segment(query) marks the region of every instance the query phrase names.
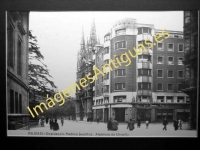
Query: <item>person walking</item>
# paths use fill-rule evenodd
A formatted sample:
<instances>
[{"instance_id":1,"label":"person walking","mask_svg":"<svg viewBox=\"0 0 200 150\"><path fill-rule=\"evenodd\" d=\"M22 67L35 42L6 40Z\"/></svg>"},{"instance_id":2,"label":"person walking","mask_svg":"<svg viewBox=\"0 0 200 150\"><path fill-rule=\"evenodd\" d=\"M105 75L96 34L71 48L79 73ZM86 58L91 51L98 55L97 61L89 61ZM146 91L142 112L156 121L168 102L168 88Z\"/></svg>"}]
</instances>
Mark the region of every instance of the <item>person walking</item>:
<instances>
[{"instance_id":1,"label":"person walking","mask_svg":"<svg viewBox=\"0 0 200 150\"><path fill-rule=\"evenodd\" d=\"M182 124L183 122L180 118L178 121L178 125L179 129L182 129Z\"/></svg>"},{"instance_id":2,"label":"person walking","mask_svg":"<svg viewBox=\"0 0 200 150\"><path fill-rule=\"evenodd\" d=\"M46 118L46 124L48 124L48 120L49 120L47 116Z\"/></svg>"},{"instance_id":3,"label":"person walking","mask_svg":"<svg viewBox=\"0 0 200 150\"><path fill-rule=\"evenodd\" d=\"M65 117L61 116L61 123L62 127L64 123L64 118Z\"/></svg>"},{"instance_id":4,"label":"person walking","mask_svg":"<svg viewBox=\"0 0 200 150\"><path fill-rule=\"evenodd\" d=\"M99 125L99 117L97 115L97 122Z\"/></svg>"},{"instance_id":5,"label":"person walking","mask_svg":"<svg viewBox=\"0 0 200 150\"><path fill-rule=\"evenodd\" d=\"M134 130L135 127L134 126L135 123L131 118L127 125L127 129L131 130L130 131Z\"/></svg>"},{"instance_id":6,"label":"person walking","mask_svg":"<svg viewBox=\"0 0 200 150\"><path fill-rule=\"evenodd\" d=\"M148 129L149 123L148 117L146 120L146 129Z\"/></svg>"},{"instance_id":7,"label":"person walking","mask_svg":"<svg viewBox=\"0 0 200 150\"><path fill-rule=\"evenodd\" d=\"M59 130L59 123L58 125L57 120L56 118L53 124L53 129L54 131Z\"/></svg>"},{"instance_id":8,"label":"person walking","mask_svg":"<svg viewBox=\"0 0 200 150\"><path fill-rule=\"evenodd\" d=\"M178 128L178 121L176 120L172 121L174 122L173 127L174 125L175 132Z\"/></svg>"},{"instance_id":9,"label":"person walking","mask_svg":"<svg viewBox=\"0 0 200 150\"><path fill-rule=\"evenodd\" d=\"M50 126L50 130L54 129L53 128L53 119L51 118L49 122Z\"/></svg>"},{"instance_id":10,"label":"person walking","mask_svg":"<svg viewBox=\"0 0 200 150\"><path fill-rule=\"evenodd\" d=\"M117 120L114 119L112 122L112 130L113 130L117 131L118 129L118 125L119 125Z\"/></svg>"},{"instance_id":11,"label":"person walking","mask_svg":"<svg viewBox=\"0 0 200 150\"><path fill-rule=\"evenodd\" d=\"M163 121L163 126L164 124L163 130L167 130L167 126L168 122L165 116L165 119Z\"/></svg>"},{"instance_id":12,"label":"person walking","mask_svg":"<svg viewBox=\"0 0 200 150\"><path fill-rule=\"evenodd\" d=\"M139 129L141 125L141 121L139 117L137 119L137 126Z\"/></svg>"},{"instance_id":13,"label":"person walking","mask_svg":"<svg viewBox=\"0 0 200 150\"><path fill-rule=\"evenodd\" d=\"M110 118L107 124L107 128L109 130L107 131L112 130L112 118Z\"/></svg>"}]
</instances>

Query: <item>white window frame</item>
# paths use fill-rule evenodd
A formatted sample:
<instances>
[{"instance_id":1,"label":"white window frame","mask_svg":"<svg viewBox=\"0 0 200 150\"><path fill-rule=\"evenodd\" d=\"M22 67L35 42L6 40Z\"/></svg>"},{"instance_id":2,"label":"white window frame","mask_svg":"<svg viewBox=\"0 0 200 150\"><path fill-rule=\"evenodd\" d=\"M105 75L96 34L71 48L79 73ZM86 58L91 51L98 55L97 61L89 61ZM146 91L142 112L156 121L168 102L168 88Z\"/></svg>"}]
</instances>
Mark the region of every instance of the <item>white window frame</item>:
<instances>
[{"instance_id":1,"label":"white window frame","mask_svg":"<svg viewBox=\"0 0 200 150\"><path fill-rule=\"evenodd\" d=\"M178 65L183 65L183 61L182 64L179 64L179 58L183 58L184 61L184 57L178 57Z\"/></svg>"},{"instance_id":2,"label":"white window frame","mask_svg":"<svg viewBox=\"0 0 200 150\"><path fill-rule=\"evenodd\" d=\"M178 46L178 52L184 52L184 44L179 43ZM182 45L183 47L183 51L179 51L179 46Z\"/></svg>"},{"instance_id":3,"label":"white window frame","mask_svg":"<svg viewBox=\"0 0 200 150\"><path fill-rule=\"evenodd\" d=\"M157 64L164 64L164 56L157 56ZM162 63L158 63L158 58L161 57L162 57Z\"/></svg>"},{"instance_id":4,"label":"white window frame","mask_svg":"<svg viewBox=\"0 0 200 150\"><path fill-rule=\"evenodd\" d=\"M174 78L174 74L174 70L167 70L167 79L168 78ZM173 75L172 73L173 76L171 77L168 76L169 75L169 71L172 71Z\"/></svg>"},{"instance_id":5,"label":"white window frame","mask_svg":"<svg viewBox=\"0 0 200 150\"><path fill-rule=\"evenodd\" d=\"M168 43L167 46L167 51L169 51L173 52L174 50L174 43ZM171 50L169 50L169 44L172 44L173 45L173 49Z\"/></svg>"},{"instance_id":6,"label":"white window frame","mask_svg":"<svg viewBox=\"0 0 200 150\"><path fill-rule=\"evenodd\" d=\"M172 83L167 83L167 91L172 92L174 91L174 84ZM168 85L171 84L172 84L172 90L169 90Z\"/></svg>"},{"instance_id":7,"label":"white window frame","mask_svg":"<svg viewBox=\"0 0 200 150\"><path fill-rule=\"evenodd\" d=\"M163 78L164 76L163 69L157 69L157 78ZM158 70L162 70L162 77L158 77Z\"/></svg>"},{"instance_id":8,"label":"white window frame","mask_svg":"<svg viewBox=\"0 0 200 150\"><path fill-rule=\"evenodd\" d=\"M170 65L174 65L174 57L172 56L168 56L167 60L167 64ZM173 59L173 64L170 64L169 61L169 57L172 57Z\"/></svg>"},{"instance_id":9,"label":"white window frame","mask_svg":"<svg viewBox=\"0 0 200 150\"><path fill-rule=\"evenodd\" d=\"M114 44L115 50L126 49L127 49L127 41L123 40L119 41L116 41ZM122 42L125 41L126 43L126 47L124 48L116 48L115 45L117 43Z\"/></svg>"},{"instance_id":10,"label":"white window frame","mask_svg":"<svg viewBox=\"0 0 200 150\"><path fill-rule=\"evenodd\" d=\"M184 71L182 70L177 70L177 78L182 79L184 78ZM183 76L181 77L179 77L179 71L182 71L183 72Z\"/></svg>"},{"instance_id":11,"label":"white window frame","mask_svg":"<svg viewBox=\"0 0 200 150\"><path fill-rule=\"evenodd\" d=\"M163 83L157 83L157 91L163 91ZM159 90L158 88L158 84L161 84L162 86L162 90Z\"/></svg>"},{"instance_id":12,"label":"white window frame","mask_svg":"<svg viewBox=\"0 0 200 150\"><path fill-rule=\"evenodd\" d=\"M160 51L164 51L164 43L162 42L158 42L157 45L157 50ZM158 47L158 43L162 43L162 48L160 48Z\"/></svg>"},{"instance_id":13,"label":"white window frame","mask_svg":"<svg viewBox=\"0 0 200 150\"><path fill-rule=\"evenodd\" d=\"M126 67L125 69L117 69L114 71L115 77L114 75L115 79L117 77L126 77L127 75L127 71ZM126 75L120 76L117 75L118 73L118 70L125 70L126 74ZM116 75L116 70L117 72L117 73ZM124 71L123 72L124 74Z\"/></svg>"}]
</instances>

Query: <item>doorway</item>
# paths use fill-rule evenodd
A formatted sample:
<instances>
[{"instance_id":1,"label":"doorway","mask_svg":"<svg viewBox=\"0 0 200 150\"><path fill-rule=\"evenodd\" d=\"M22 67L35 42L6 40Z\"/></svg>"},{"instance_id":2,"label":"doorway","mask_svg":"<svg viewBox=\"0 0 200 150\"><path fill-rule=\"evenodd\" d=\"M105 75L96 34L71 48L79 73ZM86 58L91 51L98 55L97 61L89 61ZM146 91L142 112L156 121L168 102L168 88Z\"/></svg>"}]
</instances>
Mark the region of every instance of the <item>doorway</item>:
<instances>
[{"instance_id":1,"label":"doorway","mask_svg":"<svg viewBox=\"0 0 200 150\"><path fill-rule=\"evenodd\" d=\"M115 111L115 119L119 122L124 122L125 120L125 108L116 108Z\"/></svg>"}]
</instances>

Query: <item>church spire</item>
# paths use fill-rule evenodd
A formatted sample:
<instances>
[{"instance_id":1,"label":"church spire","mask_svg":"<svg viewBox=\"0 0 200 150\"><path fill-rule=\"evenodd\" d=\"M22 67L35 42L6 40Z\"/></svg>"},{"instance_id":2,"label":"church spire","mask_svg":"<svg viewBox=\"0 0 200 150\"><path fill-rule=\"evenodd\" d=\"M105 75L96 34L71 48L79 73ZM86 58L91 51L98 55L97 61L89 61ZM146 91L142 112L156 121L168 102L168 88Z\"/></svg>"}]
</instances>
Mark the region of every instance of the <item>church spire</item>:
<instances>
[{"instance_id":1,"label":"church spire","mask_svg":"<svg viewBox=\"0 0 200 150\"><path fill-rule=\"evenodd\" d=\"M82 34L81 41L81 45L85 46L85 45L84 32L83 27L82 25Z\"/></svg>"},{"instance_id":2,"label":"church spire","mask_svg":"<svg viewBox=\"0 0 200 150\"><path fill-rule=\"evenodd\" d=\"M97 40L96 31L95 21L94 18L91 26L90 37L91 46L93 47L97 44Z\"/></svg>"}]
</instances>

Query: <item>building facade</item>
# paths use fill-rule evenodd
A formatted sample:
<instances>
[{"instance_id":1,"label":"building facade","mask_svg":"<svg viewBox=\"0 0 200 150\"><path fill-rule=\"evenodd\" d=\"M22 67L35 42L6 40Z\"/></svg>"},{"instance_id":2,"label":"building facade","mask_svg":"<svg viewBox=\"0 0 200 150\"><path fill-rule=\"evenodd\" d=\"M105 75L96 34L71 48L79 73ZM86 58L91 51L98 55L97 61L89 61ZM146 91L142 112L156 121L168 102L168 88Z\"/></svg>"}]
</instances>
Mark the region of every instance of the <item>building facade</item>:
<instances>
[{"instance_id":1,"label":"building facade","mask_svg":"<svg viewBox=\"0 0 200 150\"><path fill-rule=\"evenodd\" d=\"M27 108L29 104L29 99L28 76L28 43L29 35L28 37L29 29L29 12L7 12L7 104L8 126L8 130L24 129L28 129L29 121L29 114Z\"/></svg>"},{"instance_id":2,"label":"building facade","mask_svg":"<svg viewBox=\"0 0 200 150\"><path fill-rule=\"evenodd\" d=\"M189 114L189 100L187 94L181 92L182 85L183 85L184 71L183 59L184 55L183 33L176 31L169 31L165 30L170 36L165 39L161 42L155 41L155 37L159 34L162 35L162 30L156 30L153 24L141 24L136 22L136 19L127 18L116 22L104 37L104 42L103 49L96 51L93 58L94 64L99 69L104 70L104 76L100 75L99 76L95 83L93 98L93 120L96 120L97 116L102 122L107 122L109 118L114 118L120 122L125 122L133 118L141 117L139 118L143 121L149 118L151 122L160 121L165 117L170 121L180 118L187 121ZM138 52L138 56L133 58L137 52L133 50L140 44L145 46L146 50L142 53ZM145 44L146 39L151 44ZM109 66L102 67L106 64L111 64ZM130 53L129 50L131 50L132 54Z\"/></svg>"},{"instance_id":3,"label":"building facade","mask_svg":"<svg viewBox=\"0 0 200 150\"><path fill-rule=\"evenodd\" d=\"M198 111L197 106L198 108L197 95L197 86L199 82L198 79L198 58L199 54L198 47L198 11L185 11L184 14L184 41L185 45L184 47L185 51L184 55L185 75L185 86L183 90L183 92L184 92L189 95L190 103L190 108L189 125L189 129L196 129L197 127L197 115Z\"/></svg>"}]
</instances>

